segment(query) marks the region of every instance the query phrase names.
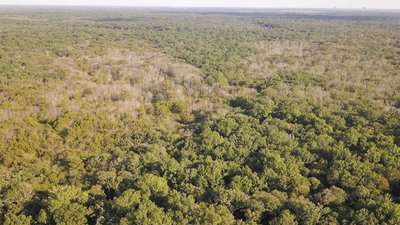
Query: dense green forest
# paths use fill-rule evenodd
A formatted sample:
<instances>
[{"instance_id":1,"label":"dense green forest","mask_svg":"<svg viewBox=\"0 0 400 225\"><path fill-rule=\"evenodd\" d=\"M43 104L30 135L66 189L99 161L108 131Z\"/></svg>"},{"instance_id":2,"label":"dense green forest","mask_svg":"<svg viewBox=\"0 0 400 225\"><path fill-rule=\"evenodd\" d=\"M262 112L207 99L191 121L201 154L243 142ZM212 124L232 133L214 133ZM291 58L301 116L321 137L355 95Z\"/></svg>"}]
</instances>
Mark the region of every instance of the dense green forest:
<instances>
[{"instance_id":1,"label":"dense green forest","mask_svg":"<svg viewBox=\"0 0 400 225\"><path fill-rule=\"evenodd\" d=\"M285 224L364 224L399 225L400 219L400 12L387 12L316 10L312 11L195 9L87 8L3 7L0 14L0 224L150 224Z\"/></svg>"}]
</instances>

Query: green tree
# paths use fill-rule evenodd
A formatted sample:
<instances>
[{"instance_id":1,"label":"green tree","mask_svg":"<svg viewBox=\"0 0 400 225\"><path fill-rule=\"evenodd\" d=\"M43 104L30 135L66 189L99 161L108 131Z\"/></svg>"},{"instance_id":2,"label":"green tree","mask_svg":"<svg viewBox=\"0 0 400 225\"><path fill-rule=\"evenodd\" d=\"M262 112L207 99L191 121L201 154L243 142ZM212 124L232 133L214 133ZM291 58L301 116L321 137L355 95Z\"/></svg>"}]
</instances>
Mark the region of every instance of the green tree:
<instances>
[{"instance_id":1,"label":"green tree","mask_svg":"<svg viewBox=\"0 0 400 225\"><path fill-rule=\"evenodd\" d=\"M58 224L72 225L73 224L86 224L87 222L86 216L88 216L92 211L85 206L88 200L88 194L77 187L73 186L57 186L50 192L47 201L48 210L50 214L53 221Z\"/></svg>"}]
</instances>

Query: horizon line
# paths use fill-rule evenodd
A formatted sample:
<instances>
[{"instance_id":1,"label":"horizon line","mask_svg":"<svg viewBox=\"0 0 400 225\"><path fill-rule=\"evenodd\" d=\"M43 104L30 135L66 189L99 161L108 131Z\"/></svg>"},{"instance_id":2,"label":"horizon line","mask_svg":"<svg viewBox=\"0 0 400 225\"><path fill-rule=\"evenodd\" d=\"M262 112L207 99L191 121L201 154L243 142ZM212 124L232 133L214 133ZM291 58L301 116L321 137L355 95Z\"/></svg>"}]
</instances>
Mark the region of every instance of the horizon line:
<instances>
[{"instance_id":1,"label":"horizon line","mask_svg":"<svg viewBox=\"0 0 400 225\"><path fill-rule=\"evenodd\" d=\"M284 7L280 6L280 7L256 6L188 6L184 5L178 6L156 5L109 5L108 4L96 5L63 4L53 4L55 5L49 4L0 4L0 7L6 6L7 7L102 7L100 8L107 7L111 7L116 8L120 7L139 8L164 8L177 9L181 8L182 9L186 8L193 9L197 8L202 9L200 8L207 9L265 9L305 9L319 10L317 9L324 10L330 9L337 10L363 10L361 11L368 10L381 10L396 11L400 11L400 8L373 8L355 7L343 8L334 6L329 8L325 7Z\"/></svg>"}]
</instances>

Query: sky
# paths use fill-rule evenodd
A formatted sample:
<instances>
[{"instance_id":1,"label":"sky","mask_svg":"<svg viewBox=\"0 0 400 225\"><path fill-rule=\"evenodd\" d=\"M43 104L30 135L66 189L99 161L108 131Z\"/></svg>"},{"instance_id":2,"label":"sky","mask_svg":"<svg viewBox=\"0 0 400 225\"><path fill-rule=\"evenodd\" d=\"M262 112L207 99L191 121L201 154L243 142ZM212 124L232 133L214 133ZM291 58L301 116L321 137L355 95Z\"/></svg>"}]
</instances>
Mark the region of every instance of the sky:
<instances>
[{"instance_id":1,"label":"sky","mask_svg":"<svg viewBox=\"0 0 400 225\"><path fill-rule=\"evenodd\" d=\"M365 7L371 9L400 9L400 0L0 0L0 5L84 5L107 6L109 5L114 6L156 6L179 7L254 7L277 8L333 8L334 6L337 8L357 8L361 9Z\"/></svg>"}]
</instances>

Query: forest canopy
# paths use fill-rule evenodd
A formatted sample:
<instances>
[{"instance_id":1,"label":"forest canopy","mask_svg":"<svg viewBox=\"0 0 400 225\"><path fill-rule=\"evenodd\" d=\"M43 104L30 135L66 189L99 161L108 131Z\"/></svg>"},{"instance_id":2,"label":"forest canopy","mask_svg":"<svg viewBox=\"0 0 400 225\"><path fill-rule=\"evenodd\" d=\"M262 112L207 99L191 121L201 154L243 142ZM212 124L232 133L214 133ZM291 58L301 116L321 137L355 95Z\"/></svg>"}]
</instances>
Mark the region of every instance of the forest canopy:
<instances>
[{"instance_id":1,"label":"forest canopy","mask_svg":"<svg viewBox=\"0 0 400 225\"><path fill-rule=\"evenodd\" d=\"M290 12L275 10L240 11L219 9L177 9L91 8L1 7L0 15L0 224L283 224L379 224L400 225L400 14L396 12L369 12L321 10Z\"/></svg>"}]
</instances>

